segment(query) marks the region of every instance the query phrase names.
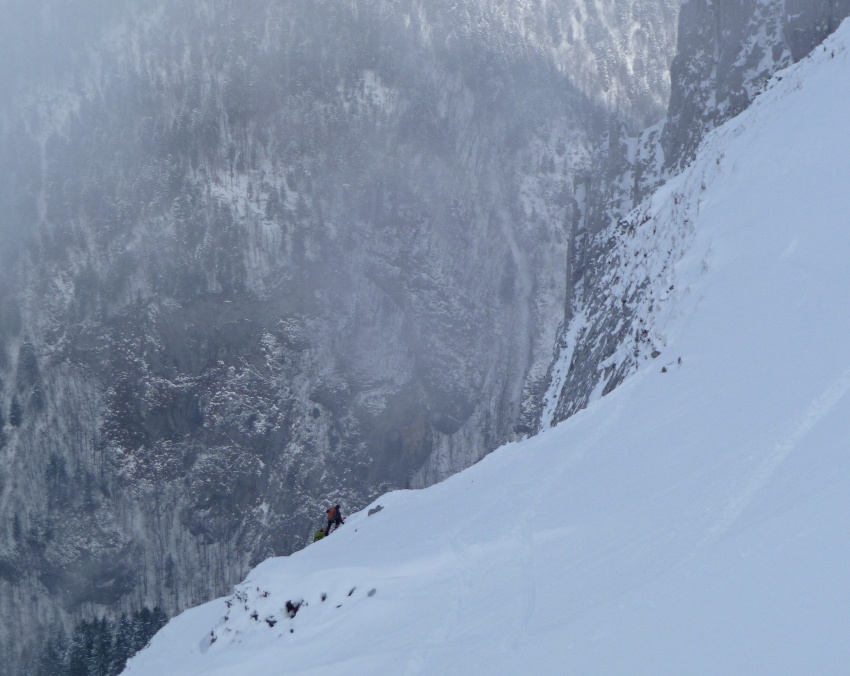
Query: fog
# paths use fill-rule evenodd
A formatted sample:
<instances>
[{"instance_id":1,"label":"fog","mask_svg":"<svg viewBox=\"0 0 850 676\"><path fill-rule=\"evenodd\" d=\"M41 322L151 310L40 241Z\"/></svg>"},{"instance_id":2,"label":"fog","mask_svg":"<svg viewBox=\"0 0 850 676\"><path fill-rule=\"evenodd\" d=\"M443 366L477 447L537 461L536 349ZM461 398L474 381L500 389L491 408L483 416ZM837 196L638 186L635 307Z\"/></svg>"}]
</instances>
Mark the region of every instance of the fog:
<instances>
[{"instance_id":1,"label":"fog","mask_svg":"<svg viewBox=\"0 0 850 676\"><path fill-rule=\"evenodd\" d=\"M84 68L88 55L108 28L115 25L126 16L129 7L142 8L145 2L127 2L120 0L80 0L65 2L54 0L1 0L0 5L0 82L2 102L7 105L14 96L31 91L32 87L48 85L59 86L66 85L77 69Z\"/></svg>"}]
</instances>

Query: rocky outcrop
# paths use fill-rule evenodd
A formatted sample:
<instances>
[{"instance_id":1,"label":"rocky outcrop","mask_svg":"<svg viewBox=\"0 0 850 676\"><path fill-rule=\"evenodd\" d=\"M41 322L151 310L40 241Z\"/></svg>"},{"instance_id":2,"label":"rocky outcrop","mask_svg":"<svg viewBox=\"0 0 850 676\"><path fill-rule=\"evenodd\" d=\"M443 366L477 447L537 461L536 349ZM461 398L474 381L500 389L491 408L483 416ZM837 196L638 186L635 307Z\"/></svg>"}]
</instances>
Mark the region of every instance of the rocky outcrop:
<instances>
[{"instance_id":1,"label":"rocky outcrop","mask_svg":"<svg viewBox=\"0 0 850 676\"><path fill-rule=\"evenodd\" d=\"M595 397L609 393L646 358L663 354L663 337L654 335L651 321L653 302L643 291L644 282L623 285L623 279L646 279L634 270L628 271L629 257L640 257L643 252L629 249L628 234L646 218L637 207L645 197L689 162L705 134L746 108L776 71L811 52L850 12L850 3L844 1L806 3L793 0L749 0L733 2L714 0L691 0L683 5L679 24L678 51L671 69L672 91L667 119L633 138L621 125L611 125L595 155L594 169L588 176L583 214L574 227L571 273L571 296L565 324L561 331L540 422L543 428L569 417Z\"/></svg>"},{"instance_id":2,"label":"rocky outcrop","mask_svg":"<svg viewBox=\"0 0 850 676\"><path fill-rule=\"evenodd\" d=\"M668 118L662 140L668 167L681 167L690 160L705 133L744 110L772 74L806 55L838 26L842 19L850 14L850 2L845 0L739 0L730 3L718 0L694 0L683 5L680 20L678 53L671 66L672 90Z\"/></svg>"}]
</instances>

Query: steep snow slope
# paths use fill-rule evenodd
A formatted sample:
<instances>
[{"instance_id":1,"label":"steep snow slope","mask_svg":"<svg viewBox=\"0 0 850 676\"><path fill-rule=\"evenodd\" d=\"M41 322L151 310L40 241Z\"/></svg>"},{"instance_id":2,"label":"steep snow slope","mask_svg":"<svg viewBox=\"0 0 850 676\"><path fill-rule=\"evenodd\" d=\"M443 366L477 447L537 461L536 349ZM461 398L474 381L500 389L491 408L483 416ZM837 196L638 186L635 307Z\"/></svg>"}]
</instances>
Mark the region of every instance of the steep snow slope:
<instances>
[{"instance_id":1,"label":"steep snow slope","mask_svg":"<svg viewBox=\"0 0 850 676\"><path fill-rule=\"evenodd\" d=\"M428 490L387 494L377 515L357 514L335 535L287 558L266 560L231 597L200 606L174 619L128 667L129 674L384 673L847 673L850 668L850 575L850 460L850 302L850 227L850 120L850 23L846 23L815 54L776 77L749 110L709 135L692 166L640 208L618 235L622 266L612 282L612 303L630 298L661 352L619 388L552 430L500 450L470 469ZM286 616L285 602L305 600L294 619Z\"/></svg>"}]
</instances>

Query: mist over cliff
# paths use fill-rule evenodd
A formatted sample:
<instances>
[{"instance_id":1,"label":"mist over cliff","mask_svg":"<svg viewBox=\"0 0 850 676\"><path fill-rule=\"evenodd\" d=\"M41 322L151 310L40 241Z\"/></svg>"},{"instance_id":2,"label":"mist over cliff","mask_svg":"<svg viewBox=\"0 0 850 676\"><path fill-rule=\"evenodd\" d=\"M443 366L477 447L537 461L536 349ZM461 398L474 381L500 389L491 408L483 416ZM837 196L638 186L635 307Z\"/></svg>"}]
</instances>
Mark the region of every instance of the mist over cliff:
<instances>
[{"instance_id":1,"label":"mist over cliff","mask_svg":"<svg viewBox=\"0 0 850 676\"><path fill-rule=\"evenodd\" d=\"M575 188L593 167L593 145L612 117L635 130L663 115L679 4L666 0L616 2L455 2L177 1L69 3L5 1L1 7L0 192L0 620L7 665L38 650L39 630L158 604L169 614L228 590L254 562L302 547L330 500L354 509L388 488L427 485L471 464L501 443L535 429L569 289L570 237L581 211Z\"/></svg>"}]
</instances>

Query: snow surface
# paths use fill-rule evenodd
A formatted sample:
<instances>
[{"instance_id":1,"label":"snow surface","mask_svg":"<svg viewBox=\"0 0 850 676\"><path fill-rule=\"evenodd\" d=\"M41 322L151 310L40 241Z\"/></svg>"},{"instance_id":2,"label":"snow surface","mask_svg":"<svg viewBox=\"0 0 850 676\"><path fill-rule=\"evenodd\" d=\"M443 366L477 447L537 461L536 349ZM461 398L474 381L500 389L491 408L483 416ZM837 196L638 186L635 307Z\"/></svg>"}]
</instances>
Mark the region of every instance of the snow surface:
<instances>
[{"instance_id":1,"label":"snow surface","mask_svg":"<svg viewBox=\"0 0 850 676\"><path fill-rule=\"evenodd\" d=\"M653 256L674 257L675 290L654 317L668 337L666 351L613 392L552 430L495 452L468 470L426 490L394 492L379 499L382 512L353 514L336 534L289 557L267 560L254 570L231 598L213 601L173 619L128 666L128 674L273 674L850 673L850 180L850 22L811 57L779 75L749 110L709 135L695 163L642 207L653 217L634 232L650 243L658 229L681 227L680 250L657 251ZM287 600L306 602L292 619L283 610Z\"/></svg>"}]
</instances>

